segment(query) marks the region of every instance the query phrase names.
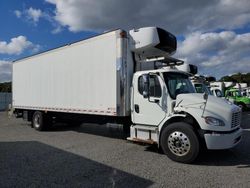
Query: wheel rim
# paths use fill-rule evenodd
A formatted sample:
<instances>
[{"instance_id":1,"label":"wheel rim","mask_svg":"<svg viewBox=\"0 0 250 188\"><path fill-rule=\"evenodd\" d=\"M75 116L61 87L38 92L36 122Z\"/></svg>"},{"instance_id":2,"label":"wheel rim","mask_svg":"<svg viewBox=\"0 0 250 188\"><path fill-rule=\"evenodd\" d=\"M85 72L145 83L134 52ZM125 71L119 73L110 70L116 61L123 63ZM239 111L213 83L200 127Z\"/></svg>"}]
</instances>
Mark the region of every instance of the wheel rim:
<instances>
[{"instance_id":1,"label":"wheel rim","mask_svg":"<svg viewBox=\"0 0 250 188\"><path fill-rule=\"evenodd\" d=\"M34 125L37 129L38 128L40 127L40 116L38 115L36 115L34 119Z\"/></svg>"},{"instance_id":2,"label":"wheel rim","mask_svg":"<svg viewBox=\"0 0 250 188\"><path fill-rule=\"evenodd\" d=\"M176 132L171 133L168 138L168 147L173 154L178 156L182 156L186 155L189 151L191 146L190 143L190 141L186 134L183 133L178 131L174 131Z\"/></svg>"}]
</instances>

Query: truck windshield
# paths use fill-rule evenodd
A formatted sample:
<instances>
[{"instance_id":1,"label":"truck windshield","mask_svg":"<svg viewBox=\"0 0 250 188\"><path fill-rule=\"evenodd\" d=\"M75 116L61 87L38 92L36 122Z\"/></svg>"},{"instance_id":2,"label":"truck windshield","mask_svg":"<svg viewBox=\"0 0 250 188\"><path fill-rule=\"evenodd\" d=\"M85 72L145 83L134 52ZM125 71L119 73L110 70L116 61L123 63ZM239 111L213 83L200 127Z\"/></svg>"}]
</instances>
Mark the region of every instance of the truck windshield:
<instances>
[{"instance_id":1,"label":"truck windshield","mask_svg":"<svg viewBox=\"0 0 250 188\"><path fill-rule=\"evenodd\" d=\"M169 93L171 97L171 98L176 99L176 97L178 94L187 93L195 93L195 90L190 80L189 79L188 75L187 75L180 73L176 73L170 72L172 73L167 72L162 74L164 75L163 76L167 86Z\"/></svg>"},{"instance_id":2,"label":"truck windshield","mask_svg":"<svg viewBox=\"0 0 250 188\"><path fill-rule=\"evenodd\" d=\"M235 94L237 97L242 97L242 95L240 91L236 91Z\"/></svg>"},{"instance_id":3,"label":"truck windshield","mask_svg":"<svg viewBox=\"0 0 250 188\"><path fill-rule=\"evenodd\" d=\"M215 91L215 95L218 97L224 97L222 92L218 89L213 90Z\"/></svg>"},{"instance_id":4,"label":"truck windshield","mask_svg":"<svg viewBox=\"0 0 250 188\"><path fill-rule=\"evenodd\" d=\"M195 84L194 85L197 93L209 93L207 94L212 95L212 93L211 92L205 84L197 83Z\"/></svg>"}]
</instances>

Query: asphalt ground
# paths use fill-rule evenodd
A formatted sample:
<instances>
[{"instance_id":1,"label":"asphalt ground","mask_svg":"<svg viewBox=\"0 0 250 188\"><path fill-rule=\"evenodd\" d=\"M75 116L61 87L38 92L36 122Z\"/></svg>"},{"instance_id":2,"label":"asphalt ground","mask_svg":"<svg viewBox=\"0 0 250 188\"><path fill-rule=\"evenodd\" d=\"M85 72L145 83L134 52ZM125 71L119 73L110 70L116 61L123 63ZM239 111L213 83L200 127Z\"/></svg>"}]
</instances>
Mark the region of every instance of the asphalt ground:
<instances>
[{"instance_id":1,"label":"asphalt ground","mask_svg":"<svg viewBox=\"0 0 250 188\"><path fill-rule=\"evenodd\" d=\"M68 125L55 126L48 131L44 132L39 132L30 127L30 124L21 119L9 118L5 112L0 112L0 187L111 187L193 187L250 187L250 112L244 112L242 119L242 127L244 130L242 142L233 149L220 151L204 151L194 164L185 164L177 163L172 161L164 155L158 152L157 147L132 143L123 139L122 131L111 126L92 124L83 124L79 127L72 127Z\"/></svg>"}]
</instances>

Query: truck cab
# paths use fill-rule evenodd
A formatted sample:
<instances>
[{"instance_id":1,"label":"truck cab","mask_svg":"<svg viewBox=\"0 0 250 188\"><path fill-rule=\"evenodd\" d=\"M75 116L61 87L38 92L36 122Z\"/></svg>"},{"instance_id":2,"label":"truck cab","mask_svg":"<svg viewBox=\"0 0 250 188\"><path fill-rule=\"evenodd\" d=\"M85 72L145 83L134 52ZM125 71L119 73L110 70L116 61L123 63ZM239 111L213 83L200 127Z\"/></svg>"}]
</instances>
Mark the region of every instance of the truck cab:
<instances>
[{"instance_id":1,"label":"truck cab","mask_svg":"<svg viewBox=\"0 0 250 188\"><path fill-rule=\"evenodd\" d=\"M229 84L228 82L226 86L225 82L213 81L211 82L210 83L210 90L212 94L213 95L217 97L224 98L225 98L225 90L229 87L231 87L233 83ZM233 102L235 101L230 101Z\"/></svg>"},{"instance_id":2,"label":"truck cab","mask_svg":"<svg viewBox=\"0 0 250 188\"><path fill-rule=\"evenodd\" d=\"M206 77L199 75L195 75L191 77L191 81L194 86L197 93L206 93L210 95L214 95L213 94L209 88L208 85L209 85L207 79L206 81Z\"/></svg>"},{"instance_id":3,"label":"truck cab","mask_svg":"<svg viewBox=\"0 0 250 188\"><path fill-rule=\"evenodd\" d=\"M132 48L134 53L136 64L155 63L155 62L163 64L157 67L153 66L155 70L143 70L135 72L133 75L130 98L131 110L131 118L132 124L130 127L130 136L126 139L137 142L143 142L151 144L157 144L168 157L172 160L185 163L189 163L195 160L202 146L208 149L228 149L233 147L239 143L241 139L242 131L240 127L241 115L241 109L232 103L223 99L204 93L196 93L195 89L190 80L190 76L194 75L197 70L194 66L186 66L193 74L179 68L184 62L169 56L175 52L176 46L176 38L174 38L167 32L151 32L147 29L134 31L130 32L131 41L135 41ZM143 39L146 35L150 36L151 41ZM155 45L155 39L158 39L163 41ZM159 44L162 45L159 49Z\"/></svg>"},{"instance_id":4,"label":"truck cab","mask_svg":"<svg viewBox=\"0 0 250 188\"><path fill-rule=\"evenodd\" d=\"M250 107L250 98L242 95L241 91L238 89L233 88L231 89L226 90L225 95L226 99L230 100L230 99L234 101L235 104L239 106L244 110L249 109Z\"/></svg>"},{"instance_id":5,"label":"truck cab","mask_svg":"<svg viewBox=\"0 0 250 188\"><path fill-rule=\"evenodd\" d=\"M224 97L224 96L221 90L216 88L210 88L210 90L212 94L213 95L217 97L222 97L220 98Z\"/></svg>"},{"instance_id":6,"label":"truck cab","mask_svg":"<svg viewBox=\"0 0 250 188\"><path fill-rule=\"evenodd\" d=\"M201 147L205 147L209 149L227 149L235 146L240 142L242 131L240 127L241 109L232 103L206 93L196 93L195 89L189 78L191 74L178 70L174 65L170 65L157 70L138 71L134 75L131 90L131 115L133 123L130 128L130 136L127 140L150 143L151 144L156 143L163 151L167 156L173 160L180 162L188 163L194 160L197 156Z\"/></svg>"},{"instance_id":7,"label":"truck cab","mask_svg":"<svg viewBox=\"0 0 250 188\"><path fill-rule=\"evenodd\" d=\"M245 87L247 88L243 88L242 91L242 95L246 97L250 98L250 87Z\"/></svg>"}]
</instances>

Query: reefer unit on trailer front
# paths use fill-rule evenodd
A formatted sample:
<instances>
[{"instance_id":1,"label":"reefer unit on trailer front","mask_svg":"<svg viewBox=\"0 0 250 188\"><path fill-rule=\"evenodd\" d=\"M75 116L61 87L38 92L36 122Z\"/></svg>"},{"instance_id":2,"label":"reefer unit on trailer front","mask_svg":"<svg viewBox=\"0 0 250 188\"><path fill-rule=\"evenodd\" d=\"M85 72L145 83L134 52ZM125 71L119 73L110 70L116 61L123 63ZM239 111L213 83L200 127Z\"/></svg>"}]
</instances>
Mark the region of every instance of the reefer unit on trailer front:
<instances>
[{"instance_id":1,"label":"reefer unit on trailer front","mask_svg":"<svg viewBox=\"0 0 250 188\"><path fill-rule=\"evenodd\" d=\"M129 84L132 78L132 68L127 62L128 58L127 55L124 31L120 30L116 30L95 37L84 40L61 47L14 62L13 67L13 107L17 109L40 110L47 111L66 112L88 114L119 116L128 116L130 112L129 109Z\"/></svg>"}]
</instances>

